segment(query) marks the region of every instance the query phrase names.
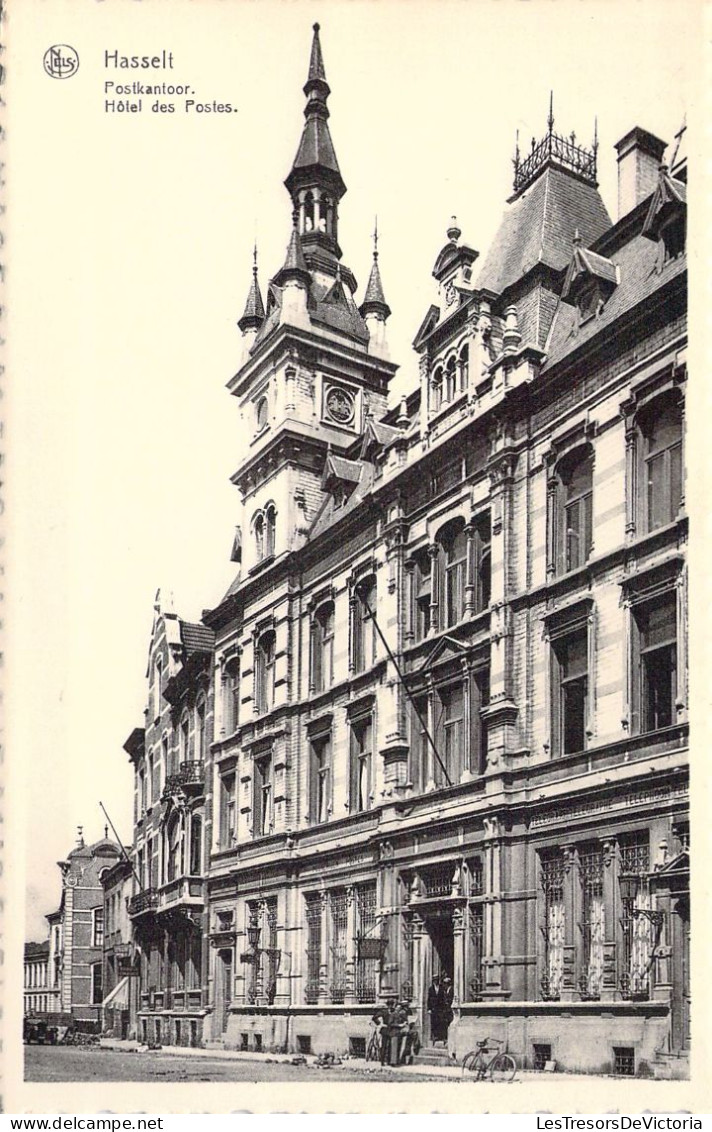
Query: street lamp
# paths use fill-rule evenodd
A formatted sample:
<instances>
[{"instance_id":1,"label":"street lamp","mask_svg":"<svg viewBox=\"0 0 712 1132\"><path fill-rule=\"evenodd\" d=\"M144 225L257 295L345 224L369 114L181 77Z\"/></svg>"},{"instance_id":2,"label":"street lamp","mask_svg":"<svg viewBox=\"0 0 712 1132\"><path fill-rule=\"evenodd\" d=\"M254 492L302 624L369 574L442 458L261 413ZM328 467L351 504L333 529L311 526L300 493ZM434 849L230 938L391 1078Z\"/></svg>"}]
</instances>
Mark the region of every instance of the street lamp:
<instances>
[{"instance_id":1,"label":"street lamp","mask_svg":"<svg viewBox=\"0 0 712 1132\"><path fill-rule=\"evenodd\" d=\"M637 907L635 902L640 890L642 877L637 874L620 874L619 879L619 887L622 900L628 903L630 917L635 918L642 916L648 920L659 933L664 921L664 914L662 910Z\"/></svg>"},{"instance_id":2,"label":"street lamp","mask_svg":"<svg viewBox=\"0 0 712 1132\"><path fill-rule=\"evenodd\" d=\"M250 924L247 929L247 935L249 946L253 952L258 952L259 948L258 948L261 931L261 927L256 924Z\"/></svg>"}]
</instances>

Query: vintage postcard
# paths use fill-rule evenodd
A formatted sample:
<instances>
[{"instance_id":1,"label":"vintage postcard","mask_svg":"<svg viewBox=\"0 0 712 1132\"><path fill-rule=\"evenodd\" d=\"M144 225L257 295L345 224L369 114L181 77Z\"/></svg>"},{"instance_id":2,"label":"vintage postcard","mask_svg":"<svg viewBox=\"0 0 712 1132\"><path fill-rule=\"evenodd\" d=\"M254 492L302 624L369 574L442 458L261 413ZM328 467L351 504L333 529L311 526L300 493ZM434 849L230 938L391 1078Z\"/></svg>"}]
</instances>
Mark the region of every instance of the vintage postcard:
<instances>
[{"instance_id":1,"label":"vintage postcard","mask_svg":"<svg viewBox=\"0 0 712 1132\"><path fill-rule=\"evenodd\" d=\"M710 150L701 75L711 13L703 3L398 2L191 0L11 0L5 11L5 169L8 648L2 1097L7 1113L373 1112L668 1113L693 1121L708 1110L705 880L709 863L704 665L706 493L705 176ZM688 258L694 272L688 340Z\"/></svg>"}]
</instances>

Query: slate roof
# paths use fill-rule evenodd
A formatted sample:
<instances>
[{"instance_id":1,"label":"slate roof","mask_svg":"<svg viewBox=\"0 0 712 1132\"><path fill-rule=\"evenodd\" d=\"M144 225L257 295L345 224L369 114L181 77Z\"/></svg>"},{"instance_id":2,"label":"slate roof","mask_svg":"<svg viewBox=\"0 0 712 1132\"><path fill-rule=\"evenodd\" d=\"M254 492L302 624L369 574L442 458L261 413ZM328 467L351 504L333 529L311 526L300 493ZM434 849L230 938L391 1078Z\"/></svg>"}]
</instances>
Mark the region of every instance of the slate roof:
<instances>
[{"instance_id":1,"label":"slate roof","mask_svg":"<svg viewBox=\"0 0 712 1132\"><path fill-rule=\"evenodd\" d=\"M552 325L547 346L547 360L543 368L544 373L563 360L566 356L655 292L686 271L686 258L682 256L665 264L662 271L658 270L659 246L639 233L611 254L611 260L619 269L620 281L605 303L599 315L579 325L579 311L565 302L559 303Z\"/></svg>"},{"instance_id":2,"label":"slate roof","mask_svg":"<svg viewBox=\"0 0 712 1132\"><path fill-rule=\"evenodd\" d=\"M181 619L180 624L182 641L187 653L196 652L209 652L214 648L215 636L214 631L202 624L185 622Z\"/></svg>"},{"instance_id":3,"label":"slate roof","mask_svg":"<svg viewBox=\"0 0 712 1132\"><path fill-rule=\"evenodd\" d=\"M611 220L597 189L551 164L525 191L510 203L476 280L476 288L500 293L517 281L539 263L558 271L563 270L570 262L573 237L578 229L583 246L589 246L611 226Z\"/></svg>"},{"instance_id":4,"label":"slate roof","mask_svg":"<svg viewBox=\"0 0 712 1132\"><path fill-rule=\"evenodd\" d=\"M253 277L243 313L238 323L239 328L243 330L253 326L256 327L260 325L264 319L265 315L265 311L257 277L256 268L253 272Z\"/></svg>"},{"instance_id":5,"label":"slate roof","mask_svg":"<svg viewBox=\"0 0 712 1132\"><path fill-rule=\"evenodd\" d=\"M359 462L347 459L330 453L327 457L324 469L323 478L323 483L327 482L333 477L345 482L352 483L358 483L361 473L361 466Z\"/></svg>"},{"instance_id":6,"label":"slate roof","mask_svg":"<svg viewBox=\"0 0 712 1132\"><path fill-rule=\"evenodd\" d=\"M349 497L343 505L336 506L333 497L329 496L315 518L309 533L309 538L314 539L335 524L341 523L344 517L359 507L372 487L374 471L373 465L365 461L359 463L360 471L359 479Z\"/></svg>"}]
</instances>

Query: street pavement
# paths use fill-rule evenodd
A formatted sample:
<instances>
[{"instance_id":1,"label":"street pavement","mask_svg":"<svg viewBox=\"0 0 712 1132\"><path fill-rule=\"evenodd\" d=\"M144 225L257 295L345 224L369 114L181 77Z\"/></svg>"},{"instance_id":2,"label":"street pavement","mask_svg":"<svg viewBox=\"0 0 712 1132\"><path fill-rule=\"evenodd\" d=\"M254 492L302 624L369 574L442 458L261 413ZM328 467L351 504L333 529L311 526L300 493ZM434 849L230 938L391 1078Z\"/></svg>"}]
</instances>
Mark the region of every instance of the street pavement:
<instances>
[{"instance_id":1,"label":"street pavement","mask_svg":"<svg viewBox=\"0 0 712 1132\"><path fill-rule=\"evenodd\" d=\"M221 1082L244 1081L248 1082L351 1081L393 1082L402 1081L425 1082L443 1081L443 1076L461 1080L460 1069L422 1066L383 1067L357 1059L344 1061L341 1065L323 1069L317 1066L315 1057L308 1059L306 1064L293 1065L289 1056L244 1054L232 1051L188 1050L176 1047L153 1051L137 1047L135 1043L105 1042L96 1046L57 1046L25 1045L25 1080L37 1082L71 1082L88 1081Z\"/></svg>"}]
</instances>

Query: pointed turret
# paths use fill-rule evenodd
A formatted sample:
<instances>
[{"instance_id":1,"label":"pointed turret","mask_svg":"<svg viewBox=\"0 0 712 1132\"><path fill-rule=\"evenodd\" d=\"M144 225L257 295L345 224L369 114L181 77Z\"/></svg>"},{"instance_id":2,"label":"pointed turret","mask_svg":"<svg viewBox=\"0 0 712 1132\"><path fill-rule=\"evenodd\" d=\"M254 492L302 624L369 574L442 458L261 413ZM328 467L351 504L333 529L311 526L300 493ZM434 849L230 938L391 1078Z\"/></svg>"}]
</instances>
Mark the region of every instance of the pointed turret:
<instances>
[{"instance_id":1,"label":"pointed turret","mask_svg":"<svg viewBox=\"0 0 712 1132\"><path fill-rule=\"evenodd\" d=\"M250 331L257 331L264 321L265 311L258 281L257 260L257 248L255 247L253 254L252 280L243 313L238 322L238 327L244 334Z\"/></svg>"},{"instance_id":2,"label":"pointed turret","mask_svg":"<svg viewBox=\"0 0 712 1132\"><path fill-rule=\"evenodd\" d=\"M306 119L297 153L291 170L285 182L298 215L298 228L306 249L320 247L340 258L341 253L338 243L338 202L347 190L341 175L327 122L329 114L327 101L330 91L326 78L319 36L319 24L314 24L308 79L303 89L307 99L304 115Z\"/></svg>"},{"instance_id":3,"label":"pointed turret","mask_svg":"<svg viewBox=\"0 0 712 1132\"><path fill-rule=\"evenodd\" d=\"M307 327L309 323L307 301L311 284L311 278L302 249L300 237L296 227L297 217L295 212L293 226L283 266L271 282L281 290L280 322Z\"/></svg>"},{"instance_id":4,"label":"pointed turret","mask_svg":"<svg viewBox=\"0 0 712 1132\"><path fill-rule=\"evenodd\" d=\"M369 333L369 352L385 358L389 357L385 336L385 323L391 313L390 309L385 299L378 261L378 232L376 224L373 236L374 241L373 260L371 271L363 301L358 311L366 323Z\"/></svg>"}]
</instances>

